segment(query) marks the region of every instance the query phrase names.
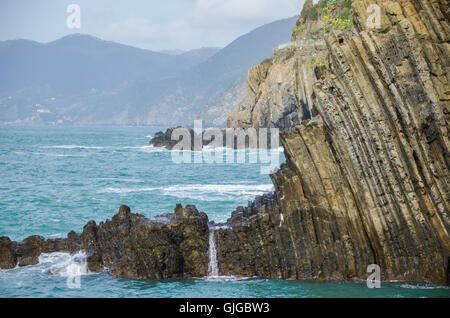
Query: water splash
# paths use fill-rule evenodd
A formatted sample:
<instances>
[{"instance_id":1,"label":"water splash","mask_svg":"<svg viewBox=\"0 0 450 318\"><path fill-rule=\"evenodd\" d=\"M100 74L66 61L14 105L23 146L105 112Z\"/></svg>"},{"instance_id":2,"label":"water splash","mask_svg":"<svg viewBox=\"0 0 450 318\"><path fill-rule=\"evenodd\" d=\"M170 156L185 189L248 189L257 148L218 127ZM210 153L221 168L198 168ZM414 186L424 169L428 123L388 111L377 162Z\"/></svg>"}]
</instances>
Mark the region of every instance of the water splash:
<instances>
[{"instance_id":1,"label":"water splash","mask_svg":"<svg viewBox=\"0 0 450 318\"><path fill-rule=\"evenodd\" d=\"M215 234L214 236L215 231L210 229L209 234L209 242L208 263L208 276L211 277L218 277L219 275L218 263L217 258L217 251L215 241Z\"/></svg>"}]
</instances>

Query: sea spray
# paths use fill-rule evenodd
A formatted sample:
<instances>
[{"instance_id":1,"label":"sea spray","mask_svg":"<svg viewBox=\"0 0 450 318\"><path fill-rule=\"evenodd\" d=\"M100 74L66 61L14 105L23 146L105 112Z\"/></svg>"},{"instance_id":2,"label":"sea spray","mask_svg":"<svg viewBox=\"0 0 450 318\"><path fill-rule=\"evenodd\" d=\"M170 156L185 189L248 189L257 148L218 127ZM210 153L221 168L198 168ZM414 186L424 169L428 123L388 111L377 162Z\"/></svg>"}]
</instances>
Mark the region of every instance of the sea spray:
<instances>
[{"instance_id":1,"label":"sea spray","mask_svg":"<svg viewBox=\"0 0 450 318\"><path fill-rule=\"evenodd\" d=\"M215 241L215 234L214 236L215 231L211 229L210 228L209 235L209 241L208 262L208 276L211 277L218 277L219 275L218 263L217 258L217 251Z\"/></svg>"},{"instance_id":2,"label":"sea spray","mask_svg":"<svg viewBox=\"0 0 450 318\"><path fill-rule=\"evenodd\" d=\"M39 258L39 264L43 267L42 272L52 275L57 275L66 278L66 284L69 289L77 289L81 288L81 275L88 275L87 260L87 254L80 252L72 255L67 253L56 252L56 253L45 254L41 254Z\"/></svg>"}]
</instances>

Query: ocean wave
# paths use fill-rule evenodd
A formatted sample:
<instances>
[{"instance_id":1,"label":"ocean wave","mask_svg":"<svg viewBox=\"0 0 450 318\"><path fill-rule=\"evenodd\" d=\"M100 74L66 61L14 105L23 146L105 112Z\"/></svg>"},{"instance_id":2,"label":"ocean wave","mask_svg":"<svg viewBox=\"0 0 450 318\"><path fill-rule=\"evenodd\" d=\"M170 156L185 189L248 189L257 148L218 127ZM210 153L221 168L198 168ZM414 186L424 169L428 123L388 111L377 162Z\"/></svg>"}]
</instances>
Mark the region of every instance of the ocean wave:
<instances>
[{"instance_id":1,"label":"ocean wave","mask_svg":"<svg viewBox=\"0 0 450 318\"><path fill-rule=\"evenodd\" d=\"M410 289L428 290L429 289L449 289L449 287L445 286L428 285L412 284L406 284L408 283L400 285L401 288Z\"/></svg>"},{"instance_id":2,"label":"ocean wave","mask_svg":"<svg viewBox=\"0 0 450 318\"><path fill-rule=\"evenodd\" d=\"M97 193L108 193L123 194L137 192L150 192L160 189L158 188L153 188L149 187L145 188L120 188L108 187L108 188L101 190Z\"/></svg>"},{"instance_id":3,"label":"ocean wave","mask_svg":"<svg viewBox=\"0 0 450 318\"><path fill-rule=\"evenodd\" d=\"M13 269L5 270L1 270L7 273L19 272L28 273L40 273L48 275L54 275L62 277L70 277L81 276L91 274L88 269L87 264L87 255L81 251L72 255L68 253L60 252L55 252L53 253L44 253L39 256L39 261L37 265L22 267L18 265Z\"/></svg>"},{"instance_id":4,"label":"ocean wave","mask_svg":"<svg viewBox=\"0 0 450 318\"><path fill-rule=\"evenodd\" d=\"M39 148L46 149L97 149L97 150L101 149L105 149L108 147L96 146L92 146L74 145L57 145L53 146L42 146Z\"/></svg>"},{"instance_id":5,"label":"ocean wave","mask_svg":"<svg viewBox=\"0 0 450 318\"><path fill-rule=\"evenodd\" d=\"M38 267L40 268L43 273L51 275L57 275L63 277L70 277L84 275L90 274L89 273L87 266L86 254L81 252L72 255L68 253L57 252L53 253L45 253L40 255Z\"/></svg>"},{"instance_id":6,"label":"ocean wave","mask_svg":"<svg viewBox=\"0 0 450 318\"><path fill-rule=\"evenodd\" d=\"M141 179L124 178L118 177L105 177L103 178L94 178L94 180L101 181L114 181L123 182L136 183L140 183L144 181Z\"/></svg>"},{"instance_id":7,"label":"ocean wave","mask_svg":"<svg viewBox=\"0 0 450 318\"><path fill-rule=\"evenodd\" d=\"M128 146L120 148L122 149L132 149L150 153L155 152L161 152L168 151L164 148L159 147L155 147L152 145L147 145L145 146Z\"/></svg>"},{"instance_id":8,"label":"ocean wave","mask_svg":"<svg viewBox=\"0 0 450 318\"><path fill-rule=\"evenodd\" d=\"M116 188L110 187L100 191L102 193L109 193L124 194L138 192L156 192L165 195L181 198L191 199L203 201L216 201L233 200L237 197L248 199L252 199L256 196L261 195L270 191L273 191L273 184L262 184L258 185L250 184L196 184L186 185L175 185L163 187L122 188Z\"/></svg>"},{"instance_id":9,"label":"ocean wave","mask_svg":"<svg viewBox=\"0 0 450 318\"><path fill-rule=\"evenodd\" d=\"M153 146L147 145L145 146L127 146L120 148L123 149L146 149L153 148Z\"/></svg>"},{"instance_id":10,"label":"ocean wave","mask_svg":"<svg viewBox=\"0 0 450 318\"><path fill-rule=\"evenodd\" d=\"M254 277L245 277L227 276L207 276L209 277L200 278L200 280L203 280L209 282L231 282L248 281L261 282L265 280L266 279L262 279Z\"/></svg>"},{"instance_id":11,"label":"ocean wave","mask_svg":"<svg viewBox=\"0 0 450 318\"><path fill-rule=\"evenodd\" d=\"M87 155L79 154L64 154L52 153L48 153L34 152L33 155L45 156L54 157L84 157Z\"/></svg>"}]
</instances>

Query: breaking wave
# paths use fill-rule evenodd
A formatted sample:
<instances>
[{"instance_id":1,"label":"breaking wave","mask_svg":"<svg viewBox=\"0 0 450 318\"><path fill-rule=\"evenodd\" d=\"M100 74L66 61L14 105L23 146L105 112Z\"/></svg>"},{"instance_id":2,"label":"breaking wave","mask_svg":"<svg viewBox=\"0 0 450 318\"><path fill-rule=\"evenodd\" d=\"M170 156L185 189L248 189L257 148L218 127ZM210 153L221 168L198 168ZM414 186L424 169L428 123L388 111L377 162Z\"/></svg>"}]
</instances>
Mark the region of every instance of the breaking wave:
<instances>
[{"instance_id":1,"label":"breaking wave","mask_svg":"<svg viewBox=\"0 0 450 318\"><path fill-rule=\"evenodd\" d=\"M86 275L90 272L88 272L86 257L87 257L85 253L80 252L76 254L72 255L68 253L54 252L56 253L41 254L39 258L39 267L41 268L42 272L51 275L57 275L63 277L71 277L75 276Z\"/></svg>"},{"instance_id":2,"label":"breaking wave","mask_svg":"<svg viewBox=\"0 0 450 318\"><path fill-rule=\"evenodd\" d=\"M237 199L235 197L250 199L273 190L273 184L267 184L253 185L245 184L194 184L190 185L175 185L163 187L122 188L115 188L109 187L99 192L104 193L113 193L122 194L138 192L151 192L180 198L184 198L205 201L220 201Z\"/></svg>"},{"instance_id":3,"label":"breaking wave","mask_svg":"<svg viewBox=\"0 0 450 318\"><path fill-rule=\"evenodd\" d=\"M58 145L54 146L42 146L39 148L46 149L104 149L108 147L95 146L74 145Z\"/></svg>"},{"instance_id":4,"label":"breaking wave","mask_svg":"<svg viewBox=\"0 0 450 318\"><path fill-rule=\"evenodd\" d=\"M407 283L400 285L401 288L410 289L428 290L429 289L449 289L449 287L447 286L440 286L428 284L424 285L418 284L410 284Z\"/></svg>"}]
</instances>

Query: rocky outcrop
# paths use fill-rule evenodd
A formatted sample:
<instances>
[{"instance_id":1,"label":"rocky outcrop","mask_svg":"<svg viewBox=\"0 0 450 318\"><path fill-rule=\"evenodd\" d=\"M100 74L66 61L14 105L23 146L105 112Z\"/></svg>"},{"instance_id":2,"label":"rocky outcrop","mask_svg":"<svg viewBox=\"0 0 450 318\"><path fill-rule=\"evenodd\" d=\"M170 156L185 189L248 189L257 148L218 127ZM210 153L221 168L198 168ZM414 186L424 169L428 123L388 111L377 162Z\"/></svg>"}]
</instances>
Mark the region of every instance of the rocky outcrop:
<instances>
[{"instance_id":1,"label":"rocky outcrop","mask_svg":"<svg viewBox=\"0 0 450 318\"><path fill-rule=\"evenodd\" d=\"M256 148L271 149L272 137L270 130L260 135L264 136L263 143L259 141L260 132L256 129L250 132L249 131L251 127L235 129L231 129L209 128L202 132L197 134L193 129L185 126L180 126L175 128L168 128L165 133L161 132L157 132L154 137L150 140L150 145L156 147L164 148L168 150L182 150L201 151L204 149L211 149L227 147L234 149ZM274 144L273 148L278 149L280 144ZM173 132L177 129L181 129L179 131ZM177 139L180 134L181 136Z\"/></svg>"},{"instance_id":2,"label":"rocky outcrop","mask_svg":"<svg viewBox=\"0 0 450 318\"><path fill-rule=\"evenodd\" d=\"M162 131L157 132L150 141L149 145L156 147L166 148L167 150L171 150L177 145L181 138L177 140L176 139L172 140L172 136L175 129L183 129L187 131L190 136L191 140L190 146L191 150L195 150L195 146L194 139L200 137L194 131L194 130L189 127L185 126L177 126L179 127L168 128L164 134ZM203 145L200 142L199 145Z\"/></svg>"},{"instance_id":3,"label":"rocky outcrop","mask_svg":"<svg viewBox=\"0 0 450 318\"><path fill-rule=\"evenodd\" d=\"M74 253L81 251L87 253L87 261L88 269L92 272L101 272L106 267L112 275L134 279L157 279L206 276L208 265L207 253L208 249L208 219L205 213L201 213L193 206L183 207L178 204L174 213L161 215L153 219L149 219L140 214L132 214L128 206L122 206L117 214L111 219L97 225L93 220L86 224L81 235L71 231L66 239L47 240L39 236L32 236L25 239L20 243L13 242L7 237L0 238L0 268L9 269L18 266L37 265L41 253L63 252Z\"/></svg>"},{"instance_id":4,"label":"rocky outcrop","mask_svg":"<svg viewBox=\"0 0 450 318\"><path fill-rule=\"evenodd\" d=\"M265 61L260 65L255 66L250 69L248 75L246 92L238 108L232 111L229 115L227 122L228 127L236 128L241 127L245 128L250 127L274 127L285 130L290 129L301 123L302 120L307 119L311 117L311 111L308 105L312 105L311 99L312 89L312 82L301 80L312 76L312 69L304 67L304 63L303 51L296 51L287 49L278 51L273 58ZM307 77L303 74L308 73Z\"/></svg>"},{"instance_id":5,"label":"rocky outcrop","mask_svg":"<svg viewBox=\"0 0 450 318\"><path fill-rule=\"evenodd\" d=\"M8 237L0 237L0 268L5 269L11 269L15 267L17 263L17 253L16 255L17 244L16 242L12 242Z\"/></svg>"},{"instance_id":6,"label":"rocky outcrop","mask_svg":"<svg viewBox=\"0 0 450 318\"><path fill-rule=\"evenodd\" d=\"M303 63L308 53L299 48L286 59L272 59L272 65L264 64L254 69L255 79L249 78L248 105L244 101L240 108L229 116L229 126L259 126L274 125L288 131L280 135L288 162L273 177L277 192L272 202L264 204L255 216L225 232L218 232L219 263L223 274L253 275L286 278L345 279L365 276L367 265L374 263L380 265L383 279L426 280L442 283L447 281L450 251L449 184L449 52L448 2L435 0L397 1L353 1L355 29L349 32L332 31L326 39L327 51L318 51L320 58L310 65ZM297 83L312 83L311 90L293 109L302 114L306 103L314 119L299 126L287 116L288 126L277 106L292 107L276 101L304 94L306 86ZM373 28L367 26L369 5L377 5L380 10L380 25ZM279 70L289 78L284 80L288 88L279 90L273 83Z\"/></svg>"},{"instance_id":7,"label":"rocky outcrop","mask_svg":"<svg viewBox=\"0 0 450 318\"><path fill-rule=\"evenodd\" d=\"M450 197L449 150L449 45L448 4L443 0L424 0L396 1L354 0L353 4L355 29L351 31L331 31L326 39L326 48L300 48L286 51L250 71L246 98L239 109L230 115L229 124L234 127L278 127L283 129L280 135L287 162L271 175L276 191L258 198L247 207L239 207L225 224L208 224L208 217L192 206L177 206L174 213L150 219L133 213L124 205L113 219L97 225L93 222L88 223L80 235L72 232L63 240L45 240L40 237L31 237L20 243L11 242L8 238L0 238L0 267L35 264L39 254L45 252L83 250L88 253L89 268L99 270L106 266L113 275L134 279L207 276L209 237L210 232L216 247L219 273L225 275L290 279L342 280L351 279L367 279L367 265L378 264L382 272L382 280L412 280L449 284L450 238L449 201ZM378 4L381 14L377 28L367 28L368 6ZM309 64L315 52L320 54ZM313 118L307 121L307 109ZM282 74L281 86L277 74Z\"/></svg>"}]
</instances>

